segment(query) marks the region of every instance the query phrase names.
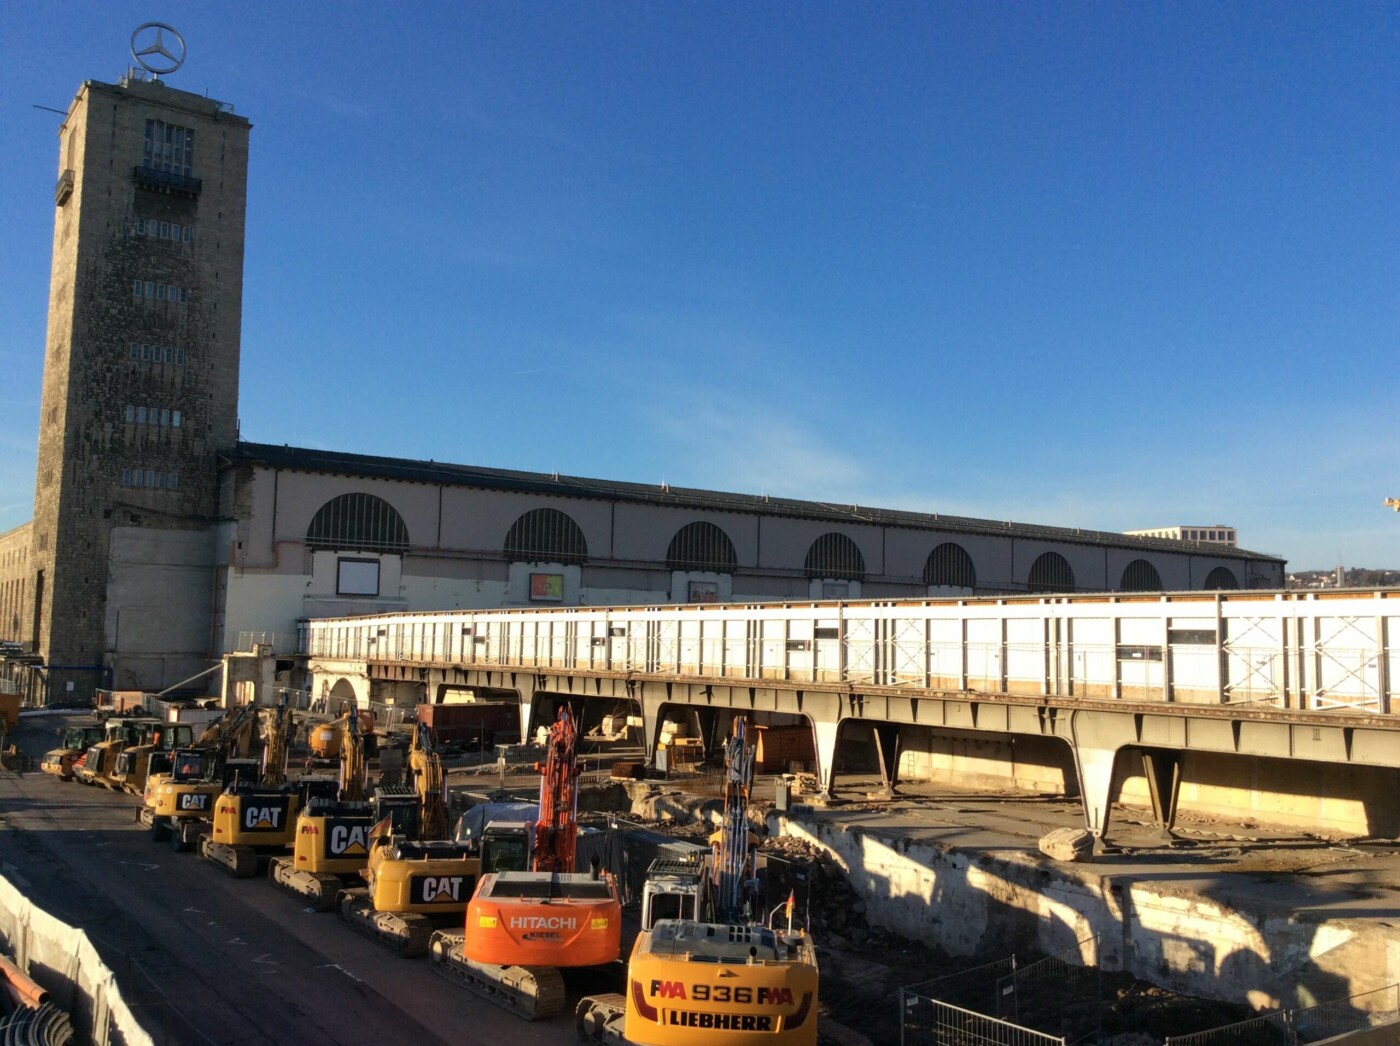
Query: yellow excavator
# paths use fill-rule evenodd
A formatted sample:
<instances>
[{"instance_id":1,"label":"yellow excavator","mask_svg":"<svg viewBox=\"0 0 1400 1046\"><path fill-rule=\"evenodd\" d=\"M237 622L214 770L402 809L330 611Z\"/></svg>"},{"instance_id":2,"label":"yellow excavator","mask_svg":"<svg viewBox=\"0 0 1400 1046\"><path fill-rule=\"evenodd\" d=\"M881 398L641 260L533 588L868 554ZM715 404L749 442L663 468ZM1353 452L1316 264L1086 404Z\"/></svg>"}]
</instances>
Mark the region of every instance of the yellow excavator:
<instances>
[{"instance_id":1,"label":"yellow excavator","mask_svg":"<svg viewBox=\"0 0 1400 1046\"><path fill-rule=\"evenodd\" d=\"M158 723L144 730L142 739L138 744L125 746L117 755L111 778L113 788L139 795L143 794L147 779L151 774L168 771L172 752L177 748L190 745L193 739L193 727L185 723Z\"/></svg>"},{"instance_id":2,"label":"yellow excavator","mask_svg":"<svg viewBox=\"0 0 1400 1046\"><path fill-rule=\"evenodd\" d=\"M115 777L117 758L124 748L146 743L151 735L151 731L162 724L160 720L150 717L132 717L120 716L107 719L107 731L102 740L90 746L80 765L75 768L75 778L83 784L95 784L110 788L116 788Z\"/></svg>"},{"instance_id":3,"label":"yellow excavator","mask_svg":"<svg viewBox=\"0 0 1400 1046\"><path fill-rule=\"evenodd\" d=\"M811 934L793 926L794 897L766 914L756 906L756 873L746 812L753 773L754 749L747 741L746 721L738 717L726 749L725 811L720 830L711 837L712 851L700 862L656 860L649 869L643 897L642 927L629 958L625 993L582 998L575 1012L579 1041L629 1043L638 1046L711 1046L719 1042L758 1041L786 1046L816 1046L819 972ZM785 925L772 925L775 915L785 907Z\"/></svg>"},{"instance_id":4,"label":"yellow excavator","mask_svg":"<svg viewBox=\"0 0 1400 1046\"><path fill-rule=\"evenodd\" d=\"M208 829L216 799L236 775L252 780L259 770L260 761L250 755L258 721L257 705L245 704L228 710L220 719L209 725L194 744L171 752L171 770L148 776L138 820L150 830L153 841L169 839L174 850L184 852L193 848L200 834Z\"/></svg>"},{"instance_id":5,"label":"yellow excavator","mask_svg":"<svg viewBox=\"0 0 1400 1046\"><path fill-rule=\"evenodd\" d=\"M229 782L215 801L211 833L199 836L199 852L201 857L223 867L237 879L256 876L263 858L282 851L292 842L299 803L298 790L287 782L286 768L293 723L292 711L284 691L276 706L264 710L264 742L261 779L251 781L238 774Z\"/></svg>"},{"instance_id":6,"label":"yellow excavator","mask_svg":"<svg viewBox=\"0 0 1400 1046\"><path fill-rule=\"evenodd\" d=\"M269 879L280 888L309 901L316 911L331 911L347 877L356 876L368 862L370 833L377 819L376 804L366 800L367 759L361 716L348 714L334 722L342 736L335 745L340 763L337 796L310 798L297 819L292 855L275 857L269 863Z\"/></svg>"},{"instance_id":7,"label":"yellow excavator","mask_svg":"<svg viewBox=\"0 0 1400 1046\"><path fill-rule=\"evenodd\" d=\"M489 825L478 842L459 842L448 839L445 774L428 725L419 722L413 734L408 759L409 771L419 803L417 822L408 832L395 829L388 814L372 828L369 859L363 874L367 886L340 891L337 902L338 917L356 929L407 958L426 954L433 931L442 923L461 922L484 860L498 862L505 867L523 867L528 853L528 840L523 824L502 832Z\"/></svg>"}]
</instances>

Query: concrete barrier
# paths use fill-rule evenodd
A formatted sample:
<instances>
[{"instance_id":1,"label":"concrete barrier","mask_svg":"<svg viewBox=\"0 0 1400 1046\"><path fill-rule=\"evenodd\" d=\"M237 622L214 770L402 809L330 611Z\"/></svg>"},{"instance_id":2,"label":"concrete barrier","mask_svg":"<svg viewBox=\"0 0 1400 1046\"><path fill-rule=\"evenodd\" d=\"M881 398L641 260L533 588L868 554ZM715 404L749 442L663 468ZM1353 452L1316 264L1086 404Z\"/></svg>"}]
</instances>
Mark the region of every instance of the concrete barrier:
<instances>
[{"instance_id":1,"label":"concrete barrier","mask_svg":"<svg viewBox=\"0 0 1400 1046\"><path fill-rule=\"evenodd\" d=\"M81 1038L100 1046L155 1046L151 1037L140 1027L122 997L113 973L102 961L86 935L33 904L12 882L0 875L0 936L16 965L49 994L49 1001L68 1013Z\"/></svg>"}]
</instances>

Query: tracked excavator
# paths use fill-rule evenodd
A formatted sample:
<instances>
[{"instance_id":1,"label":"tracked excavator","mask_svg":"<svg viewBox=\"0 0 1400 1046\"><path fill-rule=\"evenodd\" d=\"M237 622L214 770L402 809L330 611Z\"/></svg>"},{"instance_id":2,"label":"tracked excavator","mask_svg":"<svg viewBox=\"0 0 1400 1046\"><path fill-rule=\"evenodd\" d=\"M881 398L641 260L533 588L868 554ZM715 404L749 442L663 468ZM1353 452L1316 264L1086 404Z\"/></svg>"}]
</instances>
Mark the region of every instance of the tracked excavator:
<instances>
[{"instance_id":1,"label":"tracked excavator","mask_svg":"<svg viewBox=\"0 0 1400 1046\"><path fill-rule=\"evenodd\" d=\"M562 1011L566 1000L561 967L597 966L616 961L620 955L621 907L615 878L598 870L576 873L578 764L576 727L568 707L563 707L549 732L546 763L535 765L541 776L540 800L529 871L490 871L483 875L468 906L463 932L436 934L432 943L432 959L437 969L475 993L529 1020L546 1019Z\"/></svg>"},{"instance_id":2,"label":"tracked excavator","mask_svg":"<svg viewBox=\"0 0 1400 1046\"><path fill-rule=\"evenodd\" d=\"M350 714L334 721L342 736L335 745L339 760L338 790L335 796L310 798L297 819L292 855L274 857L269 864L269 879L280 888L308 901L315 911L332 911L348 877L357 877L368 861L370 832L377 820L375 805L366 799L367 761L361 716Z\"/></svg>"},{"instance_id":3,"label":"tracked excavator","mask_svg":"<svg viewBox=\"0 0 1400 1046\"><path fill-rule=\"evenodd\" d=\"M160 773L169 769L171 754L175 749L193 743L193 728L188 724L157 721L153 724L145 727L138 744L125 746L117 755L111 778L111 787L137 795L143 794L147 778L153 773Z\"/></svg>"},{"instance_id":4,"label":"tracked excavator","mask_svg":"<svg viewBox=\"0 0 1400 1046\"><path fill-rule=\"evenodd\" d=\"M737 718L727 747L723 821L703 861L657 860L649 869L643 896L642 927L629 958L625 993L585 997L575 1010L579 1041L629 1043L635 1046L709 1046L723 1042L759 1042L793 1046L813 1046L817 1041L819 973L813 941L807 930L793 927L794 896L764 916L757 894L753 841L746 822L755 751L748 741L746 720ZM786 908L785 925L772 925L781 908Z\"/></svg>"},{"instance_id":5,"label":"tracked excavator","mask_svg":"<svg viewBox=\"0 0 1400 1046\"><path fill-rule=\"evenodd\" d=\"M371 832L369 861L363 875L367 886L341 890L336 905L339 917L362 933L408 958L426 954L434 929L443 922L460 920L484 862L501 863L508 867L523 867L527 849L524 828L488 826L479 842L457 842L448 838L445 777L429 726L420 722L413 733L408 760L409 772L419 803L417 823L408 831L395 830L390 813L382 817Z\"/></svg>"},{"instance_id":6,"label":"tracked excavator","mask_svg":"<svg viewBox=\"0 0 1400 1046\"><path fill-rule=\"evenodd\" d=\"M131 717L121 716L109 718L106 724L107 730L102 740L90 746L75 774L77 780L85 784L94 784L109 788L115 787L114 777L118 756L125 748L145 743L150 736L152 729L162 724L160 720L149 717Z\"/></svg>"},{"instance_id":7,"label":"tracked excavator","mask_svg":"<svg viewBox=\"0 0 1400 1046\"><path fill-rule=\"evenodd\" d=\"M216 799L235 777L253 780L259 772L260 760L251 755L258 719L257 705L245 704L230 709L218 720L208 726L194 744L171 752L171 768L166 772L148 776L138 820L150 830L153 841L169 840L176 852L186 852L194 847L200 834L208 830Z\"/></svg>"},{"instance_id":8,"label":"tracked excavator","mask_svg":"<svg viewBox=\"0 0 1400 1046\"><path fill-rule=\"evenodd\" d=\"M211 832L199 837L199 852L201 857L221 866L237 879L257 875L262 859L284 850L292 842L299 802L298 790L288 783L286 769L294 716L284 691L275 705L263 711L264 741L260 778L252 780L236 774L215 800Z\"/></svg>"}]
</instances>

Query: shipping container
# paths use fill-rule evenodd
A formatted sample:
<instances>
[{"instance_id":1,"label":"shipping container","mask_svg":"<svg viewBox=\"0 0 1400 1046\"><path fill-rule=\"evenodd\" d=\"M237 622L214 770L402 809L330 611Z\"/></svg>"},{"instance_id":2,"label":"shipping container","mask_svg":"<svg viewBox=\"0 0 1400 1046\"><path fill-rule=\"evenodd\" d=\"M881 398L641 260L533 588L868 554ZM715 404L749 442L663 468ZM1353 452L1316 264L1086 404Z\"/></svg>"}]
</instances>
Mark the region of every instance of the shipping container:
<instances>
[{"instance_id":1,"label":"shipping container","mask_svg":"<svg viewBox=\"0 0 1400 1046\"><path fill-rule=\"evenodd\" d=\"M470 745L518 744L520 740L520 704L512 702L475 702L444 704L425 703L417 705L418 721L430 727L437 742Z\"/></svg>"}]
</instances>

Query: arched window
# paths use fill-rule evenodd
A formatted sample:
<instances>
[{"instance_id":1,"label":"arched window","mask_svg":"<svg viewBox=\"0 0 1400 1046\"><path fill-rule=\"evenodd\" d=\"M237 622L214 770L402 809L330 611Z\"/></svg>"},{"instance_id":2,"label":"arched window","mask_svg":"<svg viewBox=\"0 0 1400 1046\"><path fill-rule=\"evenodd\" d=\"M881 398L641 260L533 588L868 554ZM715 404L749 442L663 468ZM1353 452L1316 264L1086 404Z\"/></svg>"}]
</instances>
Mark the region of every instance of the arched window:
<instances>
[{"instance_id":1,"label":"arched window","mask_svg":"<svg viewBox=\"0 0 1400 1046\"><path fill-rule=\"evenodd\" d=\"M710 571L724 573L734 573L737 565L737 559L733 543L723 529L712 523L705 521L697 521L686 525L677 532L670 543L667 554L667 568L673 571Z\"/></svg>"},{"instance_id":2,"label":"arched window","mask_svg":"<svg viewBox=\"0 0 1400 1046\"><path fill-rule=\"evenodd\" d=\"M506 536L504 551L512 561L573 563L582 562L588 554L583 533L575 521L565 513L553 508L541 508L529 511L517 519Z\"/></svg>"},{"instance_id":3,"label":"arched window","mask_svg":"<svg viewBox=\"0 0 1400 1046\"><path fill-rule=\"evenodd\" d=\"M927 558L923 573L923 584L930 586L949 586L969 589L976 588L976 575L974 565L968 553L959 544L948 542L934 548Z\"/></svg>"},{"instance_id":4,"label":"arched window","mask_svg":"<svg viewBox=\"0 0 1400 1046\"><path fill-rule=\"evenodd\" d=\"M1203 590L1235 590L1239 588L1238 580L1235 574L1228 568L1222 566L1213 569L1207 577L1203 586Z\"/></svg>"},{"instance_id":5,"label":"arched window","mask_svg":"<svg viewBox=\"0 0 1400 1046\"><path fill-rule=\"evenodd\" d=\"M1123 573L1119 586L1121 591L1136 592L1161 591L1162 585L1159 573L1151 563L1143 559L1137 559L1128 564Z\"/></svg>"},{"instance_id":6,"label":"arched window","mask_svg":"<svg viewBox=\"0 0 1400 1046\"><path fill-rule=\"evenodd\" d=\"M315 515L306 533L306 544L310 549L354 550L401 554L409 548L409 537L405 523L393 506L379 497L366 493L357 492L341 495L324 504Z\"/></svg>"},{"instance_id":7,"label":"arched window","mask_svg":"<svg viewBox=\"0 0 1400 1046\"><path fill-rule=\"evenodd\" d=\"M810 578L821 578L862 580L865 572L863 556L853 540L841 533L831 532L820 536L810 547L805 562L805 573Z\"/></svg>"},{"instance_id":8,"label":"arched window","mask_svg":"<svg viewBox=\"0 0 1400 1046\"><path fill-rule=\"evenodd\" d=\"M1028 577L1028 590L1032 592L1069 592L1075 590L1075 582L1072 569L1064 557L1054 552L1045 552L1034 561Z\"/></svg>"}]
</instances>

